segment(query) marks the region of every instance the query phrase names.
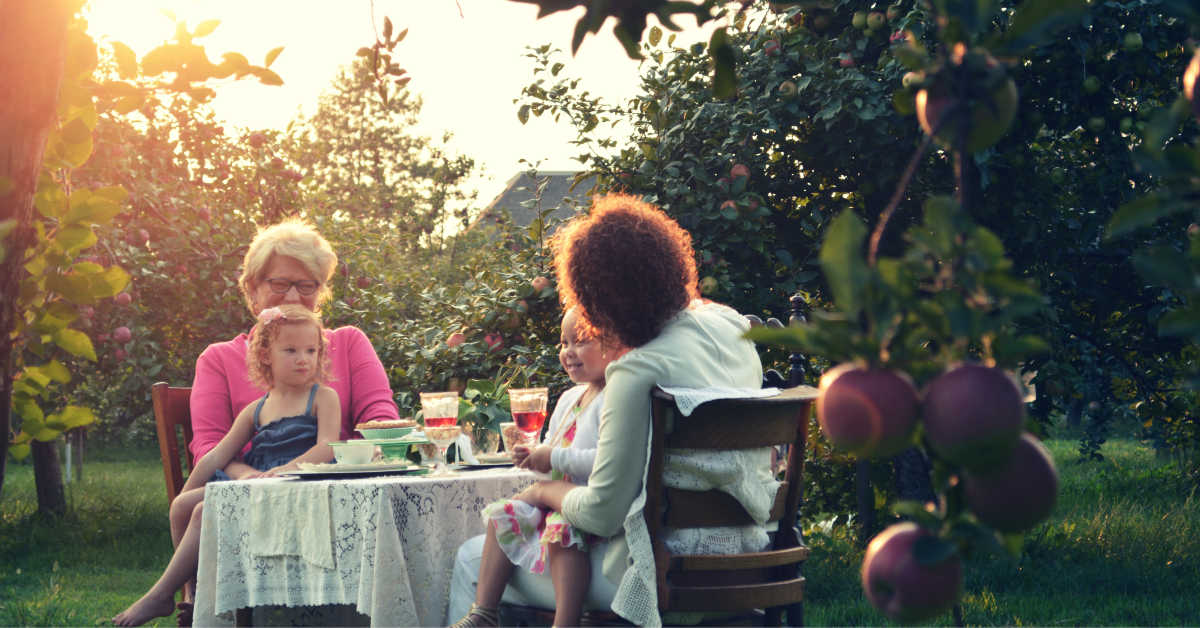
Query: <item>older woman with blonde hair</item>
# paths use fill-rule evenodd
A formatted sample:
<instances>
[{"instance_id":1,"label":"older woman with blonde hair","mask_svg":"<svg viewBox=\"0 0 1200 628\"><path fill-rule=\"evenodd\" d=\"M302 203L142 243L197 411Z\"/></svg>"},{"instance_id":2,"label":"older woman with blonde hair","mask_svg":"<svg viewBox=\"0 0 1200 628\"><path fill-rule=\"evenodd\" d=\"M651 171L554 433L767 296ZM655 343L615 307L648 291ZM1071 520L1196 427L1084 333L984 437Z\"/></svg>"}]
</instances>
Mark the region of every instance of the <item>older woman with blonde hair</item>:
<instances>
[{"instance_id":1,"label":"older woman with blonde hair","mask_svg":"<svg viewBox=\"0 0 1200 628\"><path fill-rule=\"evenodd\" d=\"M332 296L329 284L339 259L328 242L310 223L295 219L289 219L260 230L250 245L245 256L239 285L251 316L255 317L265 308L286 304L298 304L315 312ZM243 407L263 395L264 391L251 383L246 367L247 333L241 333L233 339L208 346L197 360L190 402L193 436L190 449L197 460L210 451L230 429L234 418ZM386 373L372 345L363 332L355 327L348 326L326 331L330 362L330 385L340 398L342 421L340 439L352 437L356 423L374 420L395 420L399 418ZM252 476L258 472L238 458L226 466L224 472L229 478L236 479Z\"/></svg>"}]
</instances>

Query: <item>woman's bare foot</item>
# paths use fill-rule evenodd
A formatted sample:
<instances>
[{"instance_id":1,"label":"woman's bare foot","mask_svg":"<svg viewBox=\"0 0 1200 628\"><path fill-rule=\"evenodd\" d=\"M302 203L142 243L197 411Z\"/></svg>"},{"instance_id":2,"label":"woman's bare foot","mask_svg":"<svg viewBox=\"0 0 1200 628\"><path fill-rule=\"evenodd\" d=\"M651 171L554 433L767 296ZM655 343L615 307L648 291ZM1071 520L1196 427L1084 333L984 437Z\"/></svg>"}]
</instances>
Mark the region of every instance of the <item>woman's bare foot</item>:
<instances>
[{"instance_id":1,"label":"woman's bare foot","mask_svg":"<svg viewBox=\"0 0 1200 628\"><path fill-rule=\"evenodd\" d=\"M115 626L139 626L154 618L167 616L175 611L175 602L173 596L164 598L157 598L148 593L124 611L113 617L112 621Z\"/></svg>"}]
</instances>

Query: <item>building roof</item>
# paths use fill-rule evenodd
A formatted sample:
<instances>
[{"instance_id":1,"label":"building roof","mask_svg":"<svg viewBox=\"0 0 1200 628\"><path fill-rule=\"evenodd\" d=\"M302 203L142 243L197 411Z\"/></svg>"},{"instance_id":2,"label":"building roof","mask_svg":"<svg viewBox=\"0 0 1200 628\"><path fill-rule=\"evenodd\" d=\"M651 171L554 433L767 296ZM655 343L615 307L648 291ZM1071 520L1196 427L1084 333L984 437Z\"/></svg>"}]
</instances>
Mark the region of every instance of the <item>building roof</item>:
<instances>
[{"instance_id":1,"label":"building roof","mask_svg":"<svg viewBox=\"0 0 1200 628\"><path fill-rule=\"evenodd\" d=\"M517 174L509 180L504 189L484 210L476 220L475 225L495 223L497 218L507 214L516 226L528 226L535 220L540 210L553 208L546 221L562 222L584 211L590 202L589 193L595 185L595 176L588 176L575 183L578 171L542 171L537 173L524 172ZM540 201L536 200L540 186Z\"/></svg>"}]
</instances>

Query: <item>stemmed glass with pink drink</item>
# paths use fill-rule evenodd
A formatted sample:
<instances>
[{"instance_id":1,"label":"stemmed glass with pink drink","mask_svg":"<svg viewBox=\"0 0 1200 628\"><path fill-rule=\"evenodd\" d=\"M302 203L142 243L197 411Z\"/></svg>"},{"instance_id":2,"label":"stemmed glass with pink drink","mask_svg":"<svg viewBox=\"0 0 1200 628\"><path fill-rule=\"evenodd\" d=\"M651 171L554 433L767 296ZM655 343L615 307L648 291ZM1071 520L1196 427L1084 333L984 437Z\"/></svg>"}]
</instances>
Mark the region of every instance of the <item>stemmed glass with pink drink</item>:
<instances>
[{"instance_id":1,"label":"stemmed glass with pink drink","mask_svg":"<svg viewBox=\"0 0 1200 628\"><path fill-rule=\"evenodd\" d=\"M540 432L545 421L548 396L548 387L538 388L513 388L509 390L510 409L517 427L524 433L526 442L536 443Z\"/></svg>"},{"instance_id":2,"label":"stemmed glass with pink drink","mask_svg":"<svg viewBox=\"0 0 1200 628\"><path fill-rule=\"evenodd\" d=\"M459 398L457 392L448 391L444 392L420 393L420 398L425 425L424 430L425 436L438 447L439 454L435 467L435 473L447 473L446 452L449 445L453 443L461 433L461 427L457 425Z\"/></svg>"}]
</instances>

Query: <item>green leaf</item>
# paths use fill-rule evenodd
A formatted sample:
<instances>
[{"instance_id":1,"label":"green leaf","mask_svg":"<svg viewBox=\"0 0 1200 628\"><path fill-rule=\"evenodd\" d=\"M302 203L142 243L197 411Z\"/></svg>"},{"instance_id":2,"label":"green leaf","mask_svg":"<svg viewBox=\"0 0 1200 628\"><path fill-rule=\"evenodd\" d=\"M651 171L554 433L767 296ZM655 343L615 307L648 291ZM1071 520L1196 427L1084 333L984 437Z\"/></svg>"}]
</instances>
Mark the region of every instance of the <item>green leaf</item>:
<instances>
[{"instance_id":1,"label":"green leaf","mask_svg":"<svg viewBox=\"0 0 1200 628\"><path fill-rule=\"evenodd\" d=\"M95 303L95 299L91 294L91 279L87 276L76 273L68 273L64 274L52 274L46 277L46 287L50 290L57 293L72 303L83 305Z\"/></svg>"},{"instance_id":2,"label":"green leaf","mask_svg":"<svg viewBox=\"0 0 1200 628\"><path fill-rule=\"evenodd\" d=\"M714 98L724 100L733 98L736 94L738 81L735 69L735 54L724 27L715 30L710 38L708 49L713 72L712 90Z\"/></svg>"},{"instance_id":3,"label":"green leaf","mask_svg":"<svg viewBox=\"0 0 1200 628\"><path fill-rule=\"evenodd\" d=\"M1110 240L1127 234L1137 229L1153 224L1163 217L1179 212L1193 209L1194 205L1181 199L1169 197L1154 193L1126 203L1119 208L1108 223L1105 238Z\"/></svg>"},{"instance_id":4,"label":"green leaf","mask_svg":"<svg viewBox=\"0 0 1200 628\"><path fill-rule=\"evenodd\" d=\"M204 21L198 24L195 30L192 34L192 38L200 38L211 34L220 25L220 20L213 19Z\"/></svg>"},{"instance_id":5,"label":"green leaf","mask_svg":"<svg viewBox=\"0 0 1200 628\"><path fill-rule=\"evenodd\" d=\"M58 154L66 163L70 168L77 168L83 165L91 156L93 149L92 135L89 131L82 141L70 143L64 142L58 149ZM77 120L75 122L83 123Z\"/></svg>"},{"instance_id":6,"label":"green leaf","mask_svg":"<svg viewBox=\"0 0 1200 628\"><path fill-rule=\"evenodd\" d=\"M57 183L40 181L34 199L35 206L42 215L48 218L57 218L68 209L67 198L61 186Z\"/></svg>"},{"instance_id":7,"label":"green leaf","mask_svg":"<svg viewBox=\"0 0 1200 628\"><path fill-rule=\"evenodd\" d=\"M893 47L891 51L898 61L906 68L914 71L923 69L928 64L929 60L928 55L924 49L912 46L910 43L905 45Z\"/></svg>"},{"instance_id":8,"label":"green leaf","mask_svg":"<svg viewBox=\"0 0 1200 628\"><path fill-rule=\"evenodd\" d=\"M121 292L129 285L130 277L128 273L118 266L110 266L100 274L91 276L90 294L97 299L109 298Z\"/></svg>"},{"instance_id":9,"label":"green leaf","mask_svg":"<svg viewBox=\"0 0 1200 628\"><path fill-rule=\"evenodd\" d=\"M12 401L13 407L13 411L25 421L30 422L39 423L44 420L44 414L41 408L34 399L23 396L14 396Z\"/></svg>"},{"instance_id":10,"label":"green leaf","mask_svg":"<svg viewBox=\"0 0 1200 628\"><path fill-rule=\"evenodd\" d=\"M523 125L527 123L529 115L530 109L530 104L526 104L521 106L518 112L518 119Z\"/></svg>"},{"instance_id":11,"label":"green leaf","mask_svg":"<svg viewBox=\"0 0 1200 628\"><path fill-rule=\"evenodd\" d=\"M949 196L932 196L926 200L923 207L924 211L923 225L932 239L933 253L942 259L948 259L953 255L955 238L961 231L959 220L960 208L957 202Z\"/></svg>"},{"instance_id":12,"label":"green leaf","mask_svg":"<svg viewBox=\"0 0 1200 628\"><path fill-rule=\"evenodd\" d=\"M1083 0L1025 0L1014 11L1009 28L1005 33L1005 45L1008 50L1016 52L1022 51L1031 46L1046 42L1055 31L1067 25L1078 23L1079 19L1087 10L1087 3Z\"/></svg>"},{"instance_id":13,"label":"green leaf","mask_svg":"<svg viewBox=\"0 0 1200 628\"><path fill-rule=\"evenodd\" d=\"M280 46L269 51L266 56L264 65L269 68L284 49L284 47ZM281 82L278 84L282 84L282 80Z\"/></svg>"},{"instance_id":14,"label":"green leaf","mask_svg":"<svg viewBox=\"0 0 1200 628\"><path fill-rule=\"evenodd\" d=\"M22 461L30 455L31 451L31 447L26 441L18 444L15 442L9 446L9 452L15 460Z\"/></svg>"},{"instance_id":15,"label":"green leaf","mask_svg":"<svg viewBox=\"0 0 1200 628\"><path fill-rule=\"evenodd\" d=\"M1193 275L1189 268L1188 259L1184 254L1170 247L1160 246L1135 252L1132 258L1134 267L1140 274L1151 282L1171 288L1175 292L1182 294L1194 288L1195 284Z\"/></svg>"},{"instance_id":16,"label":"green leaf","mask_svg":"<svg viewBox=\"0 0 1200 628\"><path fill-rule=\"evenodd\" d=\"M265 68L255 68L249 71L260 80L261 84L276 86L283 85L284 83L281 77L280 77L274 72Z\"/></svg>"},{"instance_id":17,"label":"green leaf","mask_svg":"<svg viewBox=\"0 0 1200 628\"><path fill-rule=\"evenodd\" d=\"M137 76L138 72L138 65L136 55L132 49L124 43L118 42L113 42L112 47L120 78L125 79L131 79Z\"/></svg>"},{"instance_id":18,"label":"green leaf","mask_svg":"<svg viewBox=\"0 0 1200 628\"><path fill-rule=\"evenodd\" d=\"M50 377L41 367L31 366L26 366L22 372L22 378L29 378L25 381L31 381L39 388L44 388L52 381Z\"/></svg>"},{"instance_id":19,"label":"green leaf","mask_svg":"<svg viewBox=\"0 0 1200 628\"><path fill-rule=\"evenodd\" d=\"M80 331L68 328L64 328L55 333L53 339L54 343L73 355L93 361L97 359L93 345L90 338L84 333Z\"/></svg>"},{"instance_id":20,"label":"green leaf","mask_svg":"<svg viewBox=\"0 0 1200 628\"><path fill-rule=\"evenodd\" d=\"M1010 533L998 533L1002 544L1009 554L1014 557L1019 556L1022 550L1024 534L1017 532Z\"/></svg>"},{"instance_id":21,"label":"green leaf","mask_svg":"<svg viewBox=\"0 0 1200 628\"><path fill-rule=\"evenodd\" d=\"M113 111L119 114L126 114L138 109L145 103L145 94L141 93L137 93L122 97L112 107Z\"/></svg>"},{"instance_id":22,"label":"green leaf","mask_svg":"<svg viewBox=\"0 0 1200 628\"><path fill-rule=\"evenodd\" d=\"M934 565L945 561L956 553L958 548L953 544L935 536L922 536L916 540L913 546L913 555L919 565Z\"/></svg>"},{"instance_id":23,"label":"green leaf","mask_svg":"<svg viewBox=\"0 0 1200 628\"><path fill-rule=\"evenodd\" d=\"M54 239L57 244L63 248L69 255L92 246L99 240L90 227L79 225L68 225L57 232Z\"/></svg>"},{"instance_id":24,"label":"green leaf","mask_svg":"<svg viewBox=\"0 0 1200 628\"><path fill-rule=\"evenodd\" d=\"M651 26L648 37L648 41L651 46L658 46L662 36L662 30L657 26Z\"/></svg>"},{"instance_id":25,"label":"green leaf","mask_svg":"<svg viewBox=\"0 0 1200 628\"><path fill-rule=\"evenodd\" d=\"M922 527L931 528L936 527L939 522L937 515L926 509L925 505L920 502L913 500L896 501L892 506L892 512L898 516L909 518Z\"/></svg>"},{"instance_id":26,"label":"green leaf","mask_svg":"<svg viewBox=\"0 0 1200 628\"><path fill-rule=\"evenodd\" d=\"M862 247L868 231L852 210L845 210L834 219L827 228L825 238L819 254L819 260L834 297L834 302L843 313L852 318L860 312L863 305L865 286L870 272L863 257Z\"/></svg>"},{"instance_id":27,"label":"green leaf","mask_svg":"<svg viewBox=\"0 0 1200 628\"><path fill-rule=\"evenodd\" d=\"M71 373L62 363L55 359L46 364L41 367L46 374L54 381L61 383L68 383L71 379Z\"/></svg>"},{"instance_id":28,"label":"green leaf","mask_svg":"<svg viewBox=\"0 0 1200 628\"><path fill-rule=\"evenodd\" d=\"M236 74L241 75L250 71L250 64L247 58L242 54L234 52L230 52L222 55L223 62L221 66L229 66Z\"/></svg>"},{"instance_id":29,"label":"green leaf","mask_svg":"<svg viewBox=\"0 0 1200 628\"><path fill-rule=\"evenodd\" d=\"M1167 313L1159 320L1158 329L1160 334L1167 336L1174 336L1200 338L1200 303L1192 303L1185 307Z\"/></svg>"},{"instance_id":30,"label":"green leaf","mask_svg":"<svg viewBox=\"0 0 1200 628\"><path fill-rule=\"evenodd\" d=\"M806 350L809 346L805 341L807 330L804 326L796 327L770 328L763 326L749 329L743 336L756 343L780 347L791 350Z\"/></svg>"},{"instance_id":31,"label":"green leaf","mask_svg":"<svg viewBox=\"0 0 1200 628\"><path fill-rule=\"evenodd\" d=\"M56 415L52 415L63 427L64 431L93 423L97 420L91 409L85 407L69 405Z\"/></svg>"}]
</instances>

